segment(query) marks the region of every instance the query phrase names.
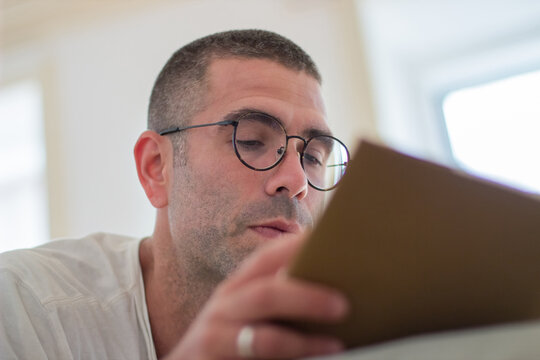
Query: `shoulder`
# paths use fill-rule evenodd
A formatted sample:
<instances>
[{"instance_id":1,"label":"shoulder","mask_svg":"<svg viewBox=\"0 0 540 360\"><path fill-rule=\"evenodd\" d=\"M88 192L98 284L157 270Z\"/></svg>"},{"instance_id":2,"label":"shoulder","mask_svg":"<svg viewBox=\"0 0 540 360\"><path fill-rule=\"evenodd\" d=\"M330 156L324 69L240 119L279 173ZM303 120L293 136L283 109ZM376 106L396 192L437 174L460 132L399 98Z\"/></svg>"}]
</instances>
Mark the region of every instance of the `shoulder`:
<instances>
[{"instance_id":1,"label":"shoulder","mask_svg":"<svg viewBox=\"0 0 540 360\"><path fill-rule=\"evenodd\" d=\"M0 349L16 358L71 358L72 351L89 354L98 354L92 358L106 358L108 354L118 354L128 348L134 354L145 354L151 347L151 338L146 336L144 345L137 342L150 330L146 323L143 283L138 258L139 239L115 235L99 233L79 239L67 239L51 242L37 248L18 250L0 254ZM117 334L123 334L119 341Z\"/></svg>"},{"instance_id":2,"label":"shoulder","mask_svg":"<svg viewBox=\"0 0 540 360\"><path fill-rule=\"evenodd\" d=\"M22 249L0 254L0 280L3 289L8 286L8 282L20 289L24 288L31 292L44 306L51 301L88 295L96 292L103 293L119 287L123 288L131 286L136 279L138 268L137 256L139 239L111 234L95 233L80 239L66 239L54 241L32 249Z\"/></svg>"}]
</instances>

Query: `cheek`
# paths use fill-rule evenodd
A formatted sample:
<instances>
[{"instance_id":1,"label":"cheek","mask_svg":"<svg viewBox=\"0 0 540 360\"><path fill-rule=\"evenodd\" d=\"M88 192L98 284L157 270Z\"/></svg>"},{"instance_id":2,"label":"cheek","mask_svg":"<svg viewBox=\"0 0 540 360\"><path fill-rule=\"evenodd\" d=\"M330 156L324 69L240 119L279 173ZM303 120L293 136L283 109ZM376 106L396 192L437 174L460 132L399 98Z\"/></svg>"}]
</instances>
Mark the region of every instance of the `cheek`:
<instances>
[{"instance_id":1,"label":"cheek","mask_svg":"<svg viewBox=\"0 0 540 360\"><path fill-rule=\"evenodd\" d=\"M226 222L234 206L234 202L237 197L237 191L225 176L213 175L206 171L186 172L175 183L173 192L174 202L172 209L175 222L179 228L200 228L211 225L218 226Z\"/></svg>"},{"instance_id":2,"label":"cheek","mask_svg":"<svg viewBox=\"0 0 540 360\"><path fill-rule=\"evenodd\" d=\"M266 172L261 172L252 170L243 165L237 157L234 154L233 156L216 160L213 164L212 168L208 175L208 176L213 177L215 182L221 187L240 194L245 193L253 195L256 194L263 193Z\"/></svg>"},{"instance_id":3,"label":"cheek","mask_svg":"<svg viewBox=\"0 0 540 360\"><path fill-rule=\"evenodd\" d=\"M321 216L324 211L325 205L327 201L327 197L326 193L310 188L308 190L308 196L304 199L307 205L306 205L309 210L315 219L317 219Z\"/></svg>"},{"instance_id":4,"label":"cheek","mask_svg":"<svg viewBox=\"0 0 540 360\"><path fill-rule=\"evenodd\" d=\"M222 207L223 203L229 207L230 211L234 211L238 204L255 192L255 187L257 180L252 176L254 172L244 167L236 158L232 159L222 159L210 162L193 180L194 185L203 199L201 199L204 203L214 202L213 207Z\"/></svg>"}]
</instances>

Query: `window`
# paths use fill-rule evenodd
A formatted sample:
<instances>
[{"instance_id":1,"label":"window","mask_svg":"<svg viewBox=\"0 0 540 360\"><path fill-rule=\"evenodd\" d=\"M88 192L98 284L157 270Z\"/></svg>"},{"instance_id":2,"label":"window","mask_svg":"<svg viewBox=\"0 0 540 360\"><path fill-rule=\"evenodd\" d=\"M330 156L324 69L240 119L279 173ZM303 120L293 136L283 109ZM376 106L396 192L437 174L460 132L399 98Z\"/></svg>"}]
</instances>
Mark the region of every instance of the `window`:
<instances>
[{"instance_id":1,"label":"window","mask_svg":"<svg viewBox=\"0 0 540 360\"><path fill-rule=\"evenodd\" d=\"M28 80L0 88L0 223L0 252L18 248L34 246L46 242L49 238L45 167L46 162L43 131L41 89L37 82Z\"/></svg>"},{"instance_id":2,"label":"window","mask_svg":"<svg viewBox=\"0 0 540 360\"><path fill-rule=\"evenodd\" d=\"M457 90L447 95L443 101L443 111L453 155L458 164L467 171L531 192L540 193L540 77L540 71L535 71L472 87Z\"/></svg>"}]
</instances>

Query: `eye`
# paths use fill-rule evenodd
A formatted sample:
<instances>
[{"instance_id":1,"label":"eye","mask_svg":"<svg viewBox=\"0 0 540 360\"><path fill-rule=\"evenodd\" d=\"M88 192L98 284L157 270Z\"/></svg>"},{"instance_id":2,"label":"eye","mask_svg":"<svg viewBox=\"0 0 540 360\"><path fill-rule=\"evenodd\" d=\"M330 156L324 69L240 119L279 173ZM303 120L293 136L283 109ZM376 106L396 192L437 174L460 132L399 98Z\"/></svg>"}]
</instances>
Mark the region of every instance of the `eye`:
<instances>
[{"instance_id":1,"label":"eye","mask_svg":"<svg viewBox=\"0 0 540 360\"><path fill-rule=\"evenodd\" d=\"M323 168L327 167L331 157L333 153L334 142L332 138L327 136L317 136L308 141L304 154L304 166L310 166L314 168Z\"/></svg>"},{"instance_id":2,"label":"eye","mask_svg":"<svg viewBox=\"0 0 540 360\"><path fill-rule=\"evenodd\" d=\"M241 149L243 151L259 151L265 148L265 145L263 141L254 139L249 139L243 140L237 139L236 142L237 147Z\"/></svg>"},{"instance_id":3,"label":"eye","mask_svg":"<svg viewBox=\"0 0 540 360\"><path fill-rule=\"evenodd\" d=\"M309 153L304 153L303 161L305 166L319 167L323 166L322 161L315 154Z\"/></svg>"}]
</instances>

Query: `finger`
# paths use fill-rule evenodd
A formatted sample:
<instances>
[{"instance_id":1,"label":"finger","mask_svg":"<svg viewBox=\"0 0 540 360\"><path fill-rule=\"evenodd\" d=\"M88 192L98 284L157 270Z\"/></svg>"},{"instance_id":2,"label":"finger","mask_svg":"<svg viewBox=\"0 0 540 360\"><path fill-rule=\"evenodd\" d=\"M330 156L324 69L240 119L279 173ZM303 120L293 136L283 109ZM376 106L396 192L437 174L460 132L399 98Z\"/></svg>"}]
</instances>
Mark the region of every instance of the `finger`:
<instances>
[{"instance_id":1,"label":"finger","mask_svg":"<svg viewBox=\"0 0 540 360\"><path fill-rule=\"evenodd\" d=\"M344 344L335 338L301 334L291 330L277 326L270 325L254 326L253 354L259 358L286 359L320 355L332 354L344 350Z\"/></svg>"},{"instance_id":2,"label":"finger","mask_svg":"<svg viewBox=\"0 0 540 360\"><path fill-rule=\"evenodd\" d=\"M346 314L348 307L348 302L342 294L325 286L313 284L299 280L272 277L268 277L250 283L226 297L220 298L219 311L227 316L230 320L242 322L251 322L272 319L305 319L321 321L335 321L341 318Z\"/></svg>"},{"instance_id":3,"label":"finger","mask_svg":"<svg viewBox=\"0 0 540 360\"><path fill-rule=\"evenodd\" d=\"M265 276L275 275L281 269L288 264L292 258L296 255L304 242L303 238L295 239L280 239L274 240L265 246L258 249L253 253L244 261L236 272L221 286L228 291L233 290L254 279Z\"/></svg>"},{"instance_id":4,"label":"finger","mask_svg":"<svg viewBox=\"0 0 540 360\"><path fill-rule=\"evenodd\" d=\"M247 345L253 358L270 359L287 359L329 354L341 351L344 347L343 343L337 339L324 336L302 334L280 326L264 323L250 325L253 337ZM203 358L214 359L242 359L238 343L238 339L244 326L231 323L220 323L213 327L202 336L198 336L197 349L205 349ZM169 358L174 359L181 359L182 347L175 349Z\"/></svg>"}]
</instances>

